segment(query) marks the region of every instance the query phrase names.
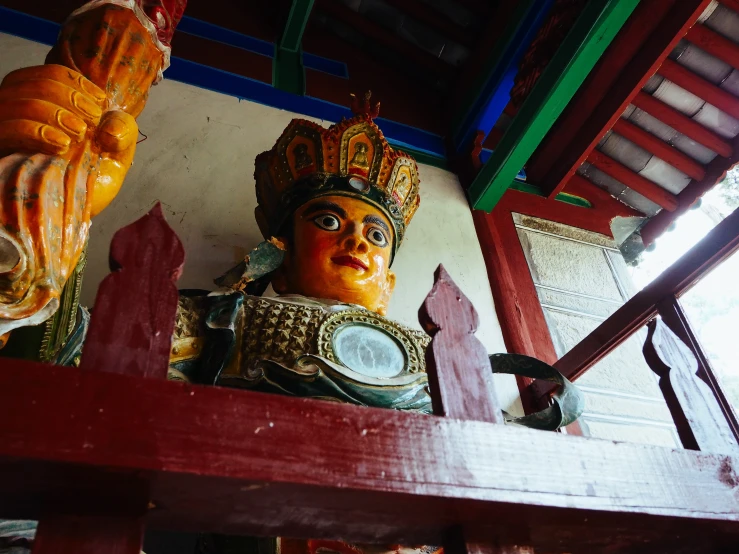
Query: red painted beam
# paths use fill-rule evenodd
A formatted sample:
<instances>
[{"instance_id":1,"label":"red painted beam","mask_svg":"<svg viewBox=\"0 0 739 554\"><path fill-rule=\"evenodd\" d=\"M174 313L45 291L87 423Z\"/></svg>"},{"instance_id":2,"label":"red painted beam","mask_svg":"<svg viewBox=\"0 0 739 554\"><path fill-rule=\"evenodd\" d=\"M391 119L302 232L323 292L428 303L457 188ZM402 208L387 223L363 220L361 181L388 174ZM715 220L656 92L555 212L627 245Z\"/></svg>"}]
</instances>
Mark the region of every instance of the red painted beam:
<instances>
[{"instance_id":1,"label":"red painted beam","mask_svg":"<svg viewBox=\"0 0 739 554\"><path fill-rule=\"evenodd\" d=\"M456 72L455 68L438 58L416 47L399 36L379 26L342 4L331 0L317 0L315 5L323 12L347 25L356 31L371 39L379 42L391 49L411 63L416 63L445 78L452 78Z\"/></svg>"},{"instance_id":2,"label":"red painted beam","mask_svg":"<svg viewBox=\"0 0 739 554\"><path fill-rule=\"evenodd\" d=\"M674 211L678 205L678 201L676 196L658 185L633 171L624 165L603 153L597 150L593 150L588 156L587 161L605 173L659 205L663 208L670 211Z\"/></svg>"},{"instance_id":3,"label":"red painted beam","mask_svg":"<svg viewBox=\"0 0 739 554\"><path fill-rule=\"evenodd\" d=\"M682 293L702 277L739 249L739 209L735 211L705 237L658 277L632 298L566 354L554 366L571 380L581 376L584 372L606 356L657 315L659 303L665 299ZM546 395L554 389L547 384L536 386L538 397Z\"/></svg>"},{"instance_id":4,"label":"red painted beam","mask_svg":"<svg viewBox=\"0 0 739 554\"><path fill-rule=\"evenodd\" d=\"M657 137L621 117L613 126L613 131L648 151L694 179L704 179L706 172L703 166L691 158Z\"/></svg>"},{"instance_id":5,"label":"red painted beam","mask_svg":"<svg viewBox=\"0 0 739 554\"><path fill-rule=\"evenodd\" d=\"M736 12L739 12L739 0L719 0L720 4L722 4L726 7Z\"/></svg>"},{"instance_id":6,"label":"red painted beam","mask_svg":"<svg viewBox=\"0 0 739 554\"><path fill-rule=\"evenodd\" d=\"M470 49L475 46L475 36L467 30L456 24L450 19L444 16L439 12L433 10L433 7L418 0L393 0L391 5L420 22L438 32L445 37L450 39Z\"/></svg>"},{"instance_id":7,"label":"red painted beam","mask_svg":"<svg viewBox=\"0 0 739 554\"><path fill-rule=\"evenodd\" d=\"M708 53L730 65L735 68L739 68L739 45L701 24L696 24L687 34L685 38L689 41Z\"/></svg>"},{"instance_id":8,"label":"red painted beam","mask_svg":"<svg viewBox=\"0 0 739 554\"><path fill-rule=\"evenodd\" d=\"M733 139L734 154L727 158L717 157L706 166L706 176L701 180L693 180L688 185L677 197L678 205L674 212L661 212L652 218L640 231L644 244L649 245L673 223L676 218L688 211L693 204L706 192L712 188L723 179L727 171L739 162L739 136Z\"/></svg>"},{"instance_id":9,"label":"red painted beam","mask_svg":"<svg viewBox=\"0 0 739 554\"><path fill-rule=\"evenodd\" d=\"M719 109L735 118L739 119L739 98L709 82L686 68L671 60L666 59L658 71L659 74L682 88L703 99Z\"/></svg>"},{"instance_id":10,"label":"red painted beam","mask_svg":"<svg viewBox=\"0 0 739 554\"><path fill-rule=\"evenodd\" d=\"M573 100L527 164L527 172L532 182L541 186L551 198L560 192L571 177L645 84L708 5L711 0L643 0Z\"/></svg>"},{"instance_id":11,"label":"red painted beam","mask_svg":"<svg viewBox=\"0 0 739 554\"><path fill-rule=\"evenodd\" d=\"M733 150L731 143L687 116L656 98L644 92L640 91L634 98L632 102L635 106L651 115L677 131L724 157L732 156Z\"/></svg>"},{"instance_id":12,"label":"red painted beam","mask_svg":"<svg viewBox=\"0 0 739 554\"><path fill-rule=\"evenodd\" d=\"M568 182L563 192L578 196L587 200L592 204L592 208L588 210L591 214L593 219L593 224L587 227L582 227L582 219L578 228L591 228L595 227L596 222L604 223L608 225L616 217L646 217L644 214L622 202L614 197L607 191L599 187L581 175L574 174ZM609 227L608 232L604 233L599 231L609 237L613 237Z\"/></svg>"}]
</instances>

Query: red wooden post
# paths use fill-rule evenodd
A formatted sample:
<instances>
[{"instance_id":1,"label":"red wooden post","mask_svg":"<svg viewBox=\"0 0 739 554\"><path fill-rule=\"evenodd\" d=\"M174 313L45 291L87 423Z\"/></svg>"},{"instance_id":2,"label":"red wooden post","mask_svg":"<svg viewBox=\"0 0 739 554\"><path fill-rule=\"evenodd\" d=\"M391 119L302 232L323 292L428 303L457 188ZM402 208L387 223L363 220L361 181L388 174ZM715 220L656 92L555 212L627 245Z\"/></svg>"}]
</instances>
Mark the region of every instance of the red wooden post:
<instances>
[{"instance_id":1,"label":"red wooden post","mask_svg":"<svg viewBox=\"0 0 739 554\"><path fill-rule=\"evenodd\" d=\"M112 240L110 253L112 273L102 281L97 295L91 324L85 343L81 365L82 369L95 369L143 377L166 378L172 335L178 300L178 293L175 282L179 278L184 261L184 249L179 239L163 218L161 208L158 203L147 215L117 232Z\"/></svg>"},{"instance_id":2,"label":"red wooden post","mask_svg":"<svg viewBox=\"0 0 739 554\"><path fill-rule=\"evenodd\" d=\"M689 349L661 320L655 319L648 324L649 333L644 346L644 355L649 366L660 378L659 384L678 431L681 440L685 448L713 452L726 452L737 449L738 445L718 403L709 386L697 376L698 368L697 361Z\"/></svg>"},{"instance_id":3,"label":"red wooden post","mask_svg":"<svg viewBox=\"0 0 739 554\"><path fill-rule=\"evenodd\" d=\"M493 376L486 350L474 334L479 325L479 316L470 301L455 284L441 264L436 270L434 286L419 311L419 321L433 339L427 350L426 359L434 415L502 424L504 421L495 391ZM494 538L480 543L465 527L454 527L445 536L444 549L447 554L523 554L528 551L525 547L499 545Z\"/></svg>"},{"instance_id":4,"label":"red wooden post","mask_svg":"<svg viewBox=\"0 0 739 554\"><path fill-rule=\"evenodd\" d=\"M175 285L184 263L184 250L180 241L163 218L161 208L158 203L147 215L116 233L112 241L110 252L112 272L100 285L88 334L85 341L81 369L89 371L104 371L148 378L166 378L172 335L179 294ZM78 498L70 498L68 502L50 507L50 513L40 521L33 549L33 554L140 554L143 537L143 518L149 502L147 487L131 487L125 499L113 492L104 501L97 496L89 502L84 515L66 512L65 505L70 512L76 511L71 505L85 504ZM87 425L86 421L76 421L70 425ZM130 398L130 402L135 403L137 398ZM112 428L111 433L121 432Z\"/></svg>"},{"instance_id":5,"label":"red wooden post","mask_svg":"<svg viewBox=\"0 0 739 554\"><path fill-rule=\"evenodd\" d=\"M435 283L419 312L419 322L433 338L427 350L426 359L434 413L440 416L497 423L504 422L495 392L492 372L487 352L481 342L474 335L479 325L479 318L476 310L452 280L441 264L435 272Z\"/></svg>"}]
</instances>

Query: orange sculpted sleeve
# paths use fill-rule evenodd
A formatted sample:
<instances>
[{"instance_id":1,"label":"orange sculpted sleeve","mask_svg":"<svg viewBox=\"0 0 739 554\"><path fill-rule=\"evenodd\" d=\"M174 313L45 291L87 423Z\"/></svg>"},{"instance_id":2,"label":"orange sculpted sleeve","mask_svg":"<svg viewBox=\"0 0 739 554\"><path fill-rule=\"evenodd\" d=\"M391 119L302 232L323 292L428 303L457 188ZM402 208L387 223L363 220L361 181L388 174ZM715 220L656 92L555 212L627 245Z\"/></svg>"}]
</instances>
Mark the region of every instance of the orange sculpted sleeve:
<instances>
[{"instance_id":1,"label":"orange sculpted sleeve","mask_svg":"<svg viewBox=\"0 0 739 554\"><path fill-rule=\"evenodd\" d=\"M7 75L0 88L0 335L20 326L39 324L57 311L60 293L86 245L91 218L105 208L116 196L133 161L138 130L135 120L144 108L151 86L158 81L169 60L169 40L184 10L185 0L93 0L75 12L63 26L58 41L47 57L47 65L22 69Z\"/></svg>"}]
</instances>

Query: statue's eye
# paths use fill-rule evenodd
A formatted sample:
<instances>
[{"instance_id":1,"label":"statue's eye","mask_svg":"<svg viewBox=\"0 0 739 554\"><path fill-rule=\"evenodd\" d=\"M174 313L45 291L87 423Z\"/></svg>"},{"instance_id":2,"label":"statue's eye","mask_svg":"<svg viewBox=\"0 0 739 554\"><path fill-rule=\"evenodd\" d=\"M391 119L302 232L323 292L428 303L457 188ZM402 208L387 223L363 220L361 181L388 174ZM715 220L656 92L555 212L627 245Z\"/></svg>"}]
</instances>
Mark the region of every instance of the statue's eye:
<instances>
[{"instance_id":1,"label":"statue's eye","mask_svg":"<svg viewBox=\"0 0 739 554\"><path fill-rule=\"evenodd\" d=\"M376 246L380 247L384 247L388 245L388 240L384 232L380 228L376 227L371 227L367 233L367 238L370 242Z\"/></svg>"},{"instance_id":2,"label":"statue's eye","mask_svg":"<svg viewBox=\"0 0 739 554\"><path fill-rule=\"evenodd\" d=\"M340 228L340 223L339 219L335 216L330 214L323 214L313 219L313 222L320 228L329 231L338 231Z\"/></svg>"}]
</instances>

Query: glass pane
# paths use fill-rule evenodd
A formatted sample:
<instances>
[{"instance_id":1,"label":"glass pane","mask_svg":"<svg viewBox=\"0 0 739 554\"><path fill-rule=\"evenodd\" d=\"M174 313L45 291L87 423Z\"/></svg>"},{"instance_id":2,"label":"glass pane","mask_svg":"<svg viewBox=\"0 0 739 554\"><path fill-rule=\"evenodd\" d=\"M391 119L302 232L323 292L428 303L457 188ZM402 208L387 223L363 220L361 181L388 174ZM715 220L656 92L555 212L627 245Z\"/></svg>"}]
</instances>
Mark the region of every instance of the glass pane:
<instances>
[{"instance_id":1,"label":"glass pane","mask_svg":"<svg viewBox=\"0 0 739 554\"><path fill-rule=\"evenodd\" d=\"M739 274L739 254L735 253L683 295L680 300L692 326L709 358L710 362L735 410L739 409L739 340L737 340L737 329L739 329L739 290L737 278Z\"/></svg>"}]
</instances>

